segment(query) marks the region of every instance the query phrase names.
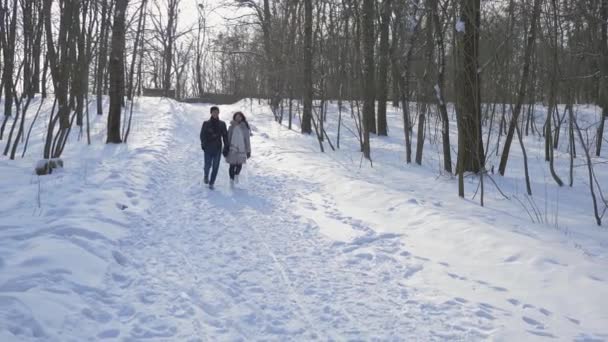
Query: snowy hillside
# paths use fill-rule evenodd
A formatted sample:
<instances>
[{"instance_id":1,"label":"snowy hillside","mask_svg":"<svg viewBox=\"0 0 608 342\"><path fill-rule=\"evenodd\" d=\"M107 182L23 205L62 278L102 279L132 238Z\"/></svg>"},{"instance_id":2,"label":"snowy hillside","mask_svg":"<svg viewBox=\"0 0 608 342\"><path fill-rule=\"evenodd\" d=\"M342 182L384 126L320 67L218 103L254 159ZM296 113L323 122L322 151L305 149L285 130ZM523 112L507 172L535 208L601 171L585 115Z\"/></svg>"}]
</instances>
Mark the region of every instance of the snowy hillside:
<instances>
[{"instance_id":1,"label":"snowy hillside","mask_svg":"<svg viewBox=\"0 0 608 342\"><path fill-rule=\"evenodd\" d=\"M440 174L440 145L426 144L423 166L405 165L400 110L392 109L389 116L390 138L372 138L373 167L361 160L356 137L343 127L340 151L321 153L315 137L303 136L275 122L267 106L248 100L221 108L220 118L228 121L234 111L243 110L253 127L252 156L244 170L243 181L233 189L228 183L227 166L223 161L214 192L202 185L203 158L198 135L202 121L208 118L210 105L187 105L164 99L142 98L135 104L134 124L128 145L105 145L105 117L92 117L93 144L89 147L74 131L64 153L65 169L40 178L32 173L40 153L47 116L39 117L26 158L13 161L0 157L0 335L0 341L156 340L161 341L289 340L506 341L564 340L608 341L608 230L594 224L585 166L576 167L574 186L558 188L552 181L543 158L543 141L531 135L527 140L533 191L533 199L526 199L520 149L514 145L506 176L491 177L510 199L504 198L490 181L486 185L486 206L471 198L479 179L467 177L467 200L458 199L456 178ZM326 130L335 144L337 105L332 103ZM602 158L595 167L599 183L608 189L608 168ZM567 179L567 158L557 156L557 170ZM591 121L595 108L579 107ZM344 113L345 125L355 130L350 114ZM489 153L488 167L498 164L494 153ZM43 113L50 111L51 101L43 106Z\"/></svg>"}]
</instances>

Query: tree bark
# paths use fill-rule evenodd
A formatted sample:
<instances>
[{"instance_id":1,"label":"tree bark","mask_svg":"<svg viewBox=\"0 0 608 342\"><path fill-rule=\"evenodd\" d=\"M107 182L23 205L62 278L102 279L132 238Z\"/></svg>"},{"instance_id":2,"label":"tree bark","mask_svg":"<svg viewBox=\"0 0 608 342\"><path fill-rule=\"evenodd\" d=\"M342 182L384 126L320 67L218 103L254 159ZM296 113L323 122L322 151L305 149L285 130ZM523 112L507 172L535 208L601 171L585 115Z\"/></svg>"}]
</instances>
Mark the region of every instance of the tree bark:
<instances>
[{"instance_id":1,"label":"tree bark","mask_svg":"<svg viewBox=\"0 0 608 342\"><path fill-rule=\"evenodd\" d=\"M112 38L109 67L110 77L110 87L109 91L110 99L110 107L108 116L107 133L107 138L106 143L121 143L120 127L124 87L124 59L125 37L125 18L128 0L116 0L116 6L112 31Z\"/></svg>"},{"instance_id":2,"label":"tree bark","mask_svg":"<svg viewBox=\"0 0 608 342\"><path fill-rule=\"evenodd\" d=\"M375 0L363 0L362 21L363 62L363 82L364 94L363 117L363 153L365 158L371 160L370 133L375 131L375 75L374 71L375 67L374 53L375 37L374 31L375 9Z\"/></svg>"},{"instance_id":3,"label":"tree bark","mask_svg":"<svg viewBox=\"0 0 608 342\"><path fill-rule=\"evenodd\" d=\"M59 26L58 38L56 48L53 39L53 31L51 6L53 0L44 0L44 15L47 46L47 56L52 78L58 106L58 111L56 117L49 123L44 153L45 158L53 157L54 158L60 157L67 134L70 127L70 120L69 116L70 112L68 91L71 72L73 69L73 62L71 58L69 49L70 41L69 41L74 7L72 2L68 1L62 4ZM60 128L58 134L54 138L54 126L58 120Z\"/></svg>"},{"instance_id":4,"label":"tree bark","mask_svg":"<svg viewBox=\"0 0 608 342\"><path fill-rule=\"evenodd\" d=\"M99 51L97 57L96 91L97 100L96 102L98 115L103 115L103 98L105 70L107 65L108 34L110 25L110 18L111 8L109 8L108 0L100 0L102 8L101 17L101 27L99 47Z\"/></svg>"},{"instance_id":5,"label":"tree bark","mask_svg":"<svg viewBox=\"0 0 608 342\"><path fill-rule=\"evenodd\" d=\"M599 97L600 101L600 105L602 109L602 113L600 115L600 120L597 133L596 148L596 156L600 156L601 152L604 132L605 122L608 118L608 0L601 0L601 30L600 53L601 76Z\"/></svg>"},{"instance_id":6,"label":"tree bark","mask_svg":"<svg viewBox=\"0 0 608 342\"><path fill-rule=\"evenodd\" d=\"M553 113L556 112L559 118L559 111L557 105L557 96L559 65L558 52L558 30L557 7L556 0L552 0L553 16L553 35L552 39L553 41L552 66L549 78L550 82L549 101L549 106L546 123L545 141L546 157L549 162L550 168L550 172L553 178L560 187L563 186L563 182L556 173L554 166L554 159L552 125Z\"/></svg>"},{"instance_id":7,"label":"tree bark","mask_svg":"<svg viewBox=\"0 0 608 342\"><path fill-rule=\"evenodd\" d=\"M165 31L166 43L164 47L163 62L164 67L163 84L164 94L167 98L171 89L171 77L172 65L173 51L176 35L177 21L179 0L169 0L168 5L167 12L168 19L166 29Z\"/></svg>"},{"instance_id":8,"label":"tree bark","mask_svg":"<svg viewBox=\"0 0 608 342\"><path fill-rule=\"evenodd\" d=\"M8 120L12 115L13 99L13 93L12 88L14 81L13 77L14 70L15 46L17 19L17 0L13 0L12 9L12 13L9 12L8 1L6 1L1 12L0 21L0 30L2 33L2 48L4 63L2 84L4 85L4 91L5 95L4 104L4 114L5 118L1 128L0 129L0 140L2 140L6 124ZM5 23L9 23L7 28Z\"/></svg>"},{"instance_id":9,"label":"tree bark","mask_svg":"<svg viewBox=\"0 0 608 342\"><path fill-rule=\"evenodd\" d=\"M445 44L438 8L438 0L430 0L430 9L434 28L435 40L438 50L437 56L438 60L437 71L437 83L434 88L435 92L435 97L442 122L442 142L443 152L444 170L449 173L452 173L451 149L449 127L449 117L447 111L444 94L445 82Z\"/></svg>"},{"instance_id":10,"label":"tree bark","mask_svg":"<svg viewBox=\"0 0 608 342\"><path fill-rule=\"evenodd\" d=\"M143 0L140 6L138 24L137 28L135 41L133 47L133 54L131 62L128 80L127 95L128 99L132 101L133 100L134 86L135 67L138 54L139 45L142 38L145 21L145 12L147 0Z\"/></svg>"},{"instance_id":11,"label":"tree bark","mask_svg":"<svg viewBox=\"0 0 608 342\"><path fill-rule=\"evenodd\" d=\"M389 33L389 28L392 9L391 8L391 4L392 0L384 0L382 4L382 9L380 29L379 63L378 78L378 88L379 92L378 97L378 135L387 137L388 133L386 110L387 112L388 90L388 69L390 64Z\"/></svg>"},{"instance_id":12,"label":"tree bark","mask_svg":"<svg viewBox=\"0 0 608 342\"><path fill-rule=\"evenodd\" d=\"M432 93L431 74L433 68L434 70L434 26L432 22L432 11L428 9L432 8L431 0L427 0L426 5L428 6L427 10L425 31L426 35L425 53L424 54L425 66L420 89L420 95L418 99L420 107L418 118L418 133L416 151L416 164L422 165L422 160L425 136L425 127L427 114L430 113L430 105Z\"/></svg>"},{"instance_id":13,"label":"tree bark","mask_svg":"<svg viewBox=\"0 0 608 342\"><path fill-rule=\"evenodd\" d=\"M40 1L36 1L35 4L36 4L37 16L38 23L37 23L35 40L34 40L32 61L33 65L32 85L30 95L32 97L37 93L41 93L41 77L40 79L41 67L40 69L42 46L42 37L44 32L43 9L42 5ZM42 87L46 86L43 83Z\"/></svg>"},{"instance_id":14,"label":"tree bark","mask_svg":"<svg viewBox=\"0 0 608 342\"><path fill-rule=\"evenodd\" d=\"M460 64L456 81L456 86L459 91L457 103L458 123L458 153L457 172L462 175L466 171L477 173L481 171L484 164L484 156L481 129L481 109L479 67L479 38L480 16L480 0L461 0L461 9L460 18L457 27L463 29L457 35ZM464 196L463 189L459 189L460 196Z\"/></svg>"},{"instance_id":15,"label":"tree bark","mask_svg":"<svg viewBox=\"0 0 608 342\"><path fill-rule=\"evenodd\" d=\"M307 134L312 134L312 113L313 91L312 71L313 47L312 21L313 15L313 5L312 0L304 0L304 10L305 14L304 31L304 91L303 112L301 126L301 132Z\"/></svg>"},{"instance_id":16,"label":"tree bark","mask_svg":"<svg viewBox=\"0 0 608 342\"><path fill-rule=\"evenodd\" d=\"M518 122L526 92L526 88L528 81L532 56L535 43L537 28L537 23L540 11L542 0L534 0L534 6L526 45L524 55L524 59L522 69L522 75L520 80L519 89L517 96L517 101L514 109L503 149L499 166L499 173L504 176L506 169L510 149L515 131L515 127L518 123Z\"/></svg>"}]
</instances>

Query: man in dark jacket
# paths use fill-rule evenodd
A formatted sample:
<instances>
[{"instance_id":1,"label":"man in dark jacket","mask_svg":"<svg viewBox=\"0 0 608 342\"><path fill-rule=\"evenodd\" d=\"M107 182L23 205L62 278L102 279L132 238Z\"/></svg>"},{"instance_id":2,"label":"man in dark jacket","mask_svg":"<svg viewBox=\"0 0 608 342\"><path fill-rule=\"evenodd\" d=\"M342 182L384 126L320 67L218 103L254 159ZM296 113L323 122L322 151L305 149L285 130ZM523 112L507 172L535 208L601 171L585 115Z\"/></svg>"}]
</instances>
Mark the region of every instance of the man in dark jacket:
<instances>
[{"instance_id":1,"label":"man in dark jacket","mask_svg":"<svg viewBox=\"0 0 608 342\"><path fill-rule=\"evenodd\" d=\"M228 146L227 128L225 123L219 119L219 108L215 106L210 108L211 118L203 123L200 134L201 146L204 152L204 180L205 184L209 184L209 188L213 189L217 175L222 154L222 141L225 146ZM209 172L211 167L213 167L211 177L209 179Z\"/></svg>"}]
</instances>

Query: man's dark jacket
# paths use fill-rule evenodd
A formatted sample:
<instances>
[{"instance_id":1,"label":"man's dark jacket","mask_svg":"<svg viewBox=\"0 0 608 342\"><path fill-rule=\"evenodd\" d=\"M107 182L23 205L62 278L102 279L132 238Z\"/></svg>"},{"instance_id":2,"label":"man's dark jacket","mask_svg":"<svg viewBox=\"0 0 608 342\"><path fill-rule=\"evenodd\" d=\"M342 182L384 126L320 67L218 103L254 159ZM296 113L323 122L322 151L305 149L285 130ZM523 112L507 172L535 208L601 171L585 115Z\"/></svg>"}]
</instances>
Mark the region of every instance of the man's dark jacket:
<instances>
[{"instance_id":1,"label":"man's dark jacket","mask_svg":"<svg viewBox=\"0 0 608 342\"><path fill-rule=\"evenodd\" d=\"M211 118L204 122L202 126L200 134L201 144L202 149L211 152L218 152L222 150L222 139L225 146L228 146L228 142L227 129L225 122L215 118Z\"/></svg>"}]
</instances>

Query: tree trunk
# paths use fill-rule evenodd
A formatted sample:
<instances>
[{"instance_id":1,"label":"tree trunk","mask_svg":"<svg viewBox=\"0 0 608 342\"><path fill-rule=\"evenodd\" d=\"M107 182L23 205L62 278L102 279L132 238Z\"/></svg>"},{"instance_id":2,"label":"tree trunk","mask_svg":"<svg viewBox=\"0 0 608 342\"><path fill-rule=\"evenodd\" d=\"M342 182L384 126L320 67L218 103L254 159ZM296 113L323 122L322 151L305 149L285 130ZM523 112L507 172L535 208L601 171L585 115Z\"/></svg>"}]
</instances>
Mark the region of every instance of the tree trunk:
<instances>
[{"instance_id":1,"label":"tree trunk","mask_svg":"<svg viewBox=\"0 0 608 342\"><path fill-rule=\"evenodd\" d=\"M36 34L34 44L32 48L33 53L32 60L33 66L32 85L31 89L30 96L33 97L35 93L40 93L41 89L40 78L41 69L40 69L42 46L42 38L44 31L44 27L43 14L42 9L41 2L36 1L36 8L38 11L38 22L36 30Z\"/></svg>"},{"instance_id":2,"label":"tree trunk","mask_svg":"<svg viewBox=\"0 0 608 342\"><path fill-rule=\"evenodd\" d=\"M304 24L304 84L305 92L304 90L303 113L301 127L301 132L307 134L312 133L312 125L311 127L312 115L313 89L312 72L312 65L313 53L312 49L313 41L312 31L313 5L312 0L304 0L305 23Z\"/></svg>"},{"instance_id":3,"label":"tree trunk","mask_svg":"<svg viewBox=\"0 0 608 342\"><path fill-rule=\"evenodd\" d=\"M589 150L583 138L580 127L579 127L577 122L575 122L575 126L580 140L581 145L585 153L587 164L589 179L590 194L591 194L594 210L594 215L598 226L601 226L601 220L602 216L600 216L597 205L597 202L594 189L594 180L593 165Z\"/></svg>"},{"instance_id":4,"label":"tree trunk","mask_svg":"<svg viewBox=\"0 0 608 342\"><path fill-rule=\"evenodd\" d=\"M138 27L136 32L136 36L135 41L133 47L133 54L130 66L128 81L127 95L128 99L132 101L133 97L134 89L134 84L135 68L136 62L138 55L138 49L142 38L145 21L144 22L145 15L145 11L147 0L143 0L140 6L139 14Z\"/></svg>"},{"instance_id":5,"label":"tree trunk","mask_svg":"<svg viewBox=\"0 0 608 342\"><path fill-rule=\"evenodd\" d=\"M444 94L445 82L445 46L438 8L438 0L430 0L432 19L434 27L435 43L438 48L438 57L437 84L434 88L435 92L435 96L442 121L442 142L443 150L444 170L449 173L452 173L451 148L449 130L449 119L445 102Z\"/></svg>"},{"instance_id":6,"label":"tree trunk","mask_svg":"<svg viewBox=\"0 0 608 342\"><path fill-rule=\"evenodd\" d=\"M116 0L116 7L114 17L114 21L112 29L112 38L109 67L110 79L110 107L108 116L107 133L107 138L106 143L121 143L120 127L124 86L124 59L125 37L125 18L128 0Z\"/></svg>"},{"instance_id":7,"label":"tree trunk","mask_svg":"<svg viewBox=\"0 0 608 342\"><path fill-rule=\"evenodd\" d=\"M199 5L199 14L197 31L196 46L195 69L197 96L202 97L204 93L204 81L203 77L202 64L203 52L202 52L205 40L206 34L204 6Z\"/></svg>"},{"instance_id":8,"label":"tree trunk","mask_svg":"<svg viewBox=\"0 0 608 342\"><path fill-rule=\"evenodd\" d=\"M418 103L421 107L418 117L418 132L416 151L416 164L421 165L422 163L423 150L424 146L426 117L430 112L430 103L432 94L431 75L431 70L434 69L434 36L432 20L432 12L427 10L425 31L426 35L425 54L424 52L425 67L420 89L420 96L418 98ZM427 0L427 4L429 8L432 8L431 0Z\"/></svg>"},{"instance_id":9,"label":"tree trunk","mask_svg":"<svg viewBox=\"0 0 608 342\"><path fill-rule=\"evenodd\" d=\"M556 173L554 166L554 159L552 125L553 113L556 112L559 118L559 111L557 105L557 99L559 64L558 53L559 55L558 47L558 30L557 7L556 0L552 0L553 18L553 34L552 41L553 39L552 67L549 78L550 82L549 107L547 117L545 137L545 146L547 155L546 157L550 164L550 172L553 178L560 187L563 186L563 182Z\"/></svg>"},{"instance_id":10,"label":"tree trunk","mask_svg":"<svg viewBox=\"0 0 608 342\"><path fill-rule=\"evenodd\" d=\"M2 12L2 18L0 18L0 30L2 33L2 49L4 62L3 77L2 83L4 86L5 99L4 100L4 113L5 119L0 130L0 140L2 140L6 124L8 120L12 115L13 99L13 93L12 88L14 81L13 77L14 69L15 47L17 16L17 0L13 0L12 14L8 12L8 0L4 6L5 8ZM5 23L8 23L9 27L6 27Z\"/></svg>"},{"instance_id":11,"label":"tree trunk","mask_svg":"<svg viewBox=\"0 0 608 342\"><path fill-rule=\"evenodd\" d=\"M84 113L84 107L85 95L88 89L88 57L86 49L87 33L86 29L87 27L87 22L88 2L83 1L82 16L83 17L81 26L79 23L79 17L80 17L78 9L74 12L74 23L76 27L77 47L78 51L76 75L74 84L76 84L76 88L74 92L76 97L76 102L77 126L82 127L84 123L83 119Z\"/></svg>"},{"instance_id":12,"label":"tree trunk","mask_svg":"<svg viewBox=\"0 0 608 342\"><path fill-rule=\"evenodd\" d=\"M600 157L602 146L605 122L608 118L608 0L601 0L601 30L600 53L601 76L600 83L599 101L603 112L600 115L600 120L597 133L596 148L596 156Z\"/></svg>"},{"instance_id":13,"label":"tree trunk","mask_svg":"<svg viewBox=\"0 0 608 342\"><path fill-rule=\"evenodd\" d=\"M499 166L499 173L504 176L508 159L509 153L515 130L523 104L526 92L530 67L536 36L538 16L539 17L542 0L534 0L533 12L528 35L528 39L526 44L522 69L522 74L519 86L519 90L517 96L517 101L513 110L512 117L503 149Z\"/></svg>"},{"instance_id":14,"label":"tree trunk","mask_svg":"<svg viewBox=\"0 0 608 342\"><path fill-rule=\"evenodd\" d=\"M456 84L459 91L457 103L458 123L458 153L457 172L462 175L466 171L478 173L484 165L484 156L481 129L481 111L479 65L478 59L479 53L480 0L461 0L461 10L460 19L457 26L460 30L457 35L460 64L457 74ZM460 188L460 196L464 196L463 190Z\"/></svg>"},{"instance_id":15,"label":"tree trunk","mask_svg":"<svg viewBox=\"0 0 608 342\"><path fill-rule=\"evenodd\" d=\"M63 147L68 135L68 131L70 127L70 112L68 91L71 72L74 68L69 49L70 41L70 34L73 15L73 3L69 2L64 3L60 17L58 37L56 48L53 40L54 30L52 23L52 0L44 0L44 12L45 28L47 44L47 57L52 76L55 93L58 105L58 111L56 116L49 125L46 140L44 155L45 158L51 157L55 158L60 157ZM59 123L60 129L57 136L53 137L54 131L54 127L57 120Z\"/></svg>"},{"instance_id":16,"label":"tree trunk","mask_svg":"<svg viewBox=\"0 0 608 342\"><path fill-rule=\"evenodd\" d=\"M168 11L167 15L168 19L165 35L166 41L164 48L163 62L164 68L163 82L164 96L168 97L171 86L171 76L173 52L173 49L175 41L177 21L179 0L169 0L168 5Z\"/></svg>"},{"instance_id":17,"label":"tree trunk","mask_svg":"<svg viewBox=\"0 0 608 342\"><path fill-rule=\"evenodd\" d=\"M390 56L389 43L389 28L391 13L391 0L384 0L382 4L382 9L380 31L379 63L378 78L378 87L379 91L378 98L378 135L383 136L387 136L388 132L386 115L388 96L388 70L390 63L389 54Z\"/></svg>"},{"instance_id":18,"label":"tree trunk","mask_svg":"<svg viewBox=\"0 0 608 342\"><path fill-rule=\"evenodd\" d=\"M102 97L104 89L104 78L107 61L108 35L110 24L109 19L111 11L109 7L108 0L100 0L102 8L101 21L101 27L99 47L99 51L97 57L96 91L97 99L96 103L97 105L97 115L103 115L103 99Z\"/></svg>"},{"instance_id":19,"label":"tree trunk","mask_svg":"<svg viewBox=\"0 0 608 342\"><path fill-rule=\"evenodd\" d=\"M402 107L406 153L406 163L411 163L411 124L409 107L410 101L410 89L411 63L415 44L417 40L422 20L421 16L417 21L411 33L410 39L407 43L408 48L405 54L405 60L400 59L404 53L399 46L398 41L394 43L394 48L391 54L392 64L397 68L397 72L395 73L398 77ZM408 30L403 22L398 22L396 25L398 34L405 36ZM394 15L399 19L402 15L402 4L396 3L394 7ZM417 6L411 16L416 19ZM400 66L404 64L404 69Z\"/></svg>"},{"instance_id":20,"label":"tree trunk","mask_svg":"<svg viewBox=\"0 0 608 342\"><path fill-rule=\"evenodd\" d=\"M363 82L364 94L363 117L363 132L364 144L363 149L364 157L371 160L370 136L370 132L375 132L375 95L374 54L375 36L374 31L375 9L375 0L363 0L362 25L363 67Z\"/></svg>"}]
</instances>

